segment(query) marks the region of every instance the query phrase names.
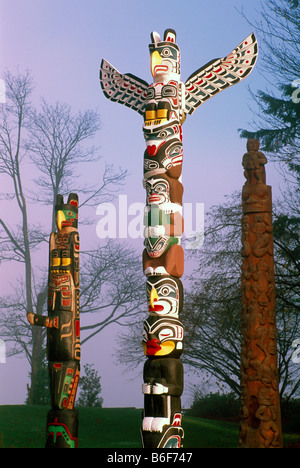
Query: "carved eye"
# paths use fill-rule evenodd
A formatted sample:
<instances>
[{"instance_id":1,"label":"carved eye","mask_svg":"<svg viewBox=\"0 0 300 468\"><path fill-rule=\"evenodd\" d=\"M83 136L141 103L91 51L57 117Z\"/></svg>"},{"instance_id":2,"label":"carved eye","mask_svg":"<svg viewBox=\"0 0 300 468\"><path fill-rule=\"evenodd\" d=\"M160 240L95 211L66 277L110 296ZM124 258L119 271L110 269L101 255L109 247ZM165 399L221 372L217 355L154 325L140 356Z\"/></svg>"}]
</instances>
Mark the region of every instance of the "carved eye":
<instances>
[{"instance_id":1,"label":"carved eye","mask_svg":"<svg viewBox=\"0 0 300 468\"><path fill-rule=\"evenodd\" d=\"M164 85L162 89L162 96L165 97L176 97L177 95L177 90L175 86L169 85Z\"/></svg>"},{"instance_id":2,"label":"carved eye","mask_svg":"<svg viewBox=\"0 0 300 468\"><path fill-rule=\"evenodd\" d=\"M165 239L161 239L156 243L155 248L155 250L158 252L162 250L164 248L165 244Z\"/></svg>"},{"instance_id":3,"label":"carved eye","mask_svg":"<svg viewBox=\"0 0 300 468\"><path fill-rule=\"evenodd\" d=\"M167 296L169 294L170 290L168 286L163 286L165 287L162 287L160 291L159 291L161 295Z\"/></svg>"},{"instance_id":4,"label":"carved eye","mask_svg":"<svg viewBox=\"0 0 300 468\"><path fill-rule=\"evenodd\" d=\"M181 153L181 146L174 146L174 147L170 149L169 154L172 157L176 156L176 155Z\"/></svg>"},{"instance_id":5,"label":"carved eye","mask_svg":"<svg viewBox=\"0 0 300 468\"><path fill-rule=\"evenodd\" d=\"M166 192L166 186L162 184L157 184L155 187L155 192L157 193Z\"/></svg>"},{"instance_id":6,"label":"carved eye","mask_svg":"<svg viewBox=\"0 0 300 468\"><path fill-rule=\"evenodd\" d=\"M150 170L150 169L154 169L158 168L159 165L158 164L156 161L152 161L146 160L144 162L144 168Z\"/></svg>"},{"instance_id":7,"label":"carved eye","mask_svg":"<svg viewBox=\"0 0 300 468\"><path fill-rule=\"evenodd\" d=\"M164 139L166 138L168 134L167 131L163 130L165 131L161 131L159 134L159 138Z\"/></svg>"},{"instance_id":8,"label":"carved eye","mask_svg":"<svg viewBox=\"0 0 300 468\"><path fill-rule=\"evenodd\" d=\"M175 288L173 286L165 285L161 287L162 288L158 290L158 294L162 296L167 296L170 298L176 298L177 296Z\"/></svg>"},{"instance_id":9,"label":"carved eye","mask_svg":"<svg viewBox=\"0 0 300 468\"><path fill-rule=\"evenodd\" d=\"M153 99L155 96L155 92L154 88L150 87L148 87L147 92L147 100Z\"/></svg>"},{"instance_id":10,"label":"carved eye","mask_svg":"<svg viewBox=\"0 0 300 468\"><path fill-rule=\"evenodd\" d=\"M162 343L162 341L168 339L166 338L170 338L174 336L174 333L172 329L168 328L165 328L161 330L159 334L159 339Z\"/></svg>"},{"instance_id":11,"label":"carved eye","mask_svg":"<svg viewBox=\"0 0 300 468\"><path fill-rule=\"evenodd\" d=\"M164 57L169 57L171 54L171 52L169 48L164 48L161 52L161 56Z\"/></svg>"}]
</instances>

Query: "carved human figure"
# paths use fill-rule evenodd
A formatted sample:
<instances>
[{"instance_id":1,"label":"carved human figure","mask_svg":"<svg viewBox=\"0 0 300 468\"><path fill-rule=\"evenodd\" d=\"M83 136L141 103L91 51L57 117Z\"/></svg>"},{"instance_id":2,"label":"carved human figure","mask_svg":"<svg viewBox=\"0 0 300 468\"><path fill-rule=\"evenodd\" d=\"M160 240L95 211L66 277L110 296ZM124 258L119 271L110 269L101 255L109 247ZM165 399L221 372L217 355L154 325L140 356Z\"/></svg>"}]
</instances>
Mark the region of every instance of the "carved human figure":
<instances>
[{"instance_id":1,"label":"carved human figure","mask_svg":"<svg viewBox=\"0 0 300 468\"><path fill-rule=\"evenodd\" d=\"M29 322L33 325L47 326L47 349L48 367L50 383L51 409L48 413L47 420L47 433L46 448L77 448L78 426L78 413L74 407L80 372L80 328L79 305L79 245L78 222L78 196L73 193L69 195L67 203L63 203L63 197L58 194L56 208L57 232L51 233L49 245L48 311L48 317L35 314L31 312L27 314Z\"/></svg>"},{"instance_id":2,"label":"carved human figure","mask_svg":"<svg viewBox=\"0 0 300 468\"><path fill-rule=\"evenodd\" d=\"M265 184L266 182L265 171L264 166L267 162L265 155L259 151L259 144L258 140L254 139L249 139L247 142L247 148L248 152L244 154L242 163L244 168L244 175L247 180L247 183L254 184Z\"/></svg>"}]
</instances>

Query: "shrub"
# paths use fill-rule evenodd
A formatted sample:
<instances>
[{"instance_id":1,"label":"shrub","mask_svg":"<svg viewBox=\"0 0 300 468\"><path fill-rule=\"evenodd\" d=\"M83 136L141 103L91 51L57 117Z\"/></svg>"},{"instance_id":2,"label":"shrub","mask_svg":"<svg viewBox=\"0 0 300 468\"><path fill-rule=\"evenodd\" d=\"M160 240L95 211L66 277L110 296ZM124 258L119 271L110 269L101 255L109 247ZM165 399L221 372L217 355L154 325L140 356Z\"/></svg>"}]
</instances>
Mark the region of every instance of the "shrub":
<instances>
[{"instance_id":1,"label":"shrub","mask_svg":"<svg viewBox=\"0 0 300 468\"><path fill-rule=\"evenodd\" d=\"M100 382L101 378L96 370L89 364L85 364L84 369L85 375L80 377L79 386L80 392L77 405L85 407L102 407L103 399L100 395L101 391L101 384Z\"/></svg>"},{"instance_id":2,"label":"shrub","mask_svg":"<svg viewBox=\"0 0 300 468\"><path fill-rule=\"evenodd\" d=\"M300 434L300 399L294 399L287 402L284 398L281 402L282 429L286 432L295 433Z\"/></svg>"},{"instance_id":3,"label":"shrub","mask_svg":"<svg viewBox=\"0 0 300 468\"><path fill-rule=\"evenodd\" d=\"M215 393L211 393L204 395L199 391L196 391L195 393L193 402L191 408L187 412L190 416L194 416L203 418L214 419L228 419L237 420L239 417L240 405L240 401L234 393L220 394L219 392Z\"/></svg>"}]
</instances>

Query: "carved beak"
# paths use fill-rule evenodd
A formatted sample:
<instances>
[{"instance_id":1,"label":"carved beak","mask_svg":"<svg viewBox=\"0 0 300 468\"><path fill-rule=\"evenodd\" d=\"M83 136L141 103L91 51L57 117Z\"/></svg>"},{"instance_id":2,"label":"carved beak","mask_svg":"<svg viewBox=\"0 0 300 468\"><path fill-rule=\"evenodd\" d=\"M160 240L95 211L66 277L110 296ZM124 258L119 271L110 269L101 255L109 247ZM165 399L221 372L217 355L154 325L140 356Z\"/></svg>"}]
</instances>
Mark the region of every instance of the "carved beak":
<instances>
[{"instance_id":1,"label":"carved beak","mask_svg":"<svg viewBox=\"0 0 300 468\"><path fill-rule=\"evenodd\" d=\"M164 356L170 354L175 348L175 343L172 341L166 341L162 343L160 349L155 352L155 355L158 356Z\"/></svg>"},{"instance_id":2,"label":"carved beak","mask_svg":"<svg viewBox=\"0 0 300 468\"><path fill-rule=\"evenodd\" d=\"M157 354L161 349L161 346L159 340L155 338L152 339L147 341L146 348L144 348L144 353L147 355L153 356Z\"/></svg>"},{"instance_id":3,"label":"carved beak","mask_svg":"<svg viewBox=\"0 0 300 468\"><path fill-rule=\"evenodd\" d=\"M59 230L61 230L62 226L62 222L66 220L65 216L63 212L64 211L59 210L57 213L57 220L56 218L57 225Z\"/></svg>"},{"instance_id":4,"label":"carved beak","mask_svg":"<svg viewBox=\"0 0 300 468\"><path fill-rule=\"evenodd\" d=\"M155 77L156 73L155 67L159 65L161 65L162 60L160 55L159 55L158 51L154 51L151 55L151 72L153 77Z\"/></svg>"},{"instance_id":5,"label":"carved beak","mask_svg":"<svg viewBox=\"0 0 300 468\"><path fill-rule=\"evenodd\" d=\"M159 297L155 288L152 288L150 294L150 304L153 309L154 307L154 301L156 301L160 298Z\"/></svg>"}]
</instances>

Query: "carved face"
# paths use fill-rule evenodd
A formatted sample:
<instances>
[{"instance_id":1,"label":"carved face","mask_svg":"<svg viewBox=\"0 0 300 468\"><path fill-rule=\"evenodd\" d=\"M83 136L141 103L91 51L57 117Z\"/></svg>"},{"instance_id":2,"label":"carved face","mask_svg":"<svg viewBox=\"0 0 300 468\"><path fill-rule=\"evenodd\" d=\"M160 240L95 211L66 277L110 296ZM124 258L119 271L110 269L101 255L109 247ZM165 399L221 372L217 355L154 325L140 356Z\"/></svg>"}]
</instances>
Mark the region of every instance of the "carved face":
<instances>
[{"instance_id":1,"label":"carved face","mask_svg":"<svg viewBox=\"0 0 300 468\"><path fill-rule=\"evenodd\" d=\"M174 121L170 124L171 123L164 124L150 128L145 127L143 130L146 143L148 156L152 157L156 156L160 148L167 142L171 140L173 141L176 140L180 145L182 142L182 137L181 128L178 121Z\"/></svg>"},{"instance_id":2,"label":"carved face","mask_svg":"<svg viewBox=\"0 0 300 468\"><path fill-rule=\"evenodd\" d=\"M170 202L170 188L169 184L167 180L163 178L152 178L146 180L145 184L146 192L146 202L148 206L153 204L158 205Z\"/></svg>"},{"instance_id":3,"label":"carved face","mask_svg":"<svg viewBox=\"0 0 300 468\"><path fill-rule=\"evenodd\" d=\"M158 278L154 277L148 277L146 286L147 290L148 312L153 315L170 316L178 318L182 307L183 295L183 288L180 280L165 275Z\"/></svg>"},{"instance_id":4,"label":"carved face","mask_svg":"<svg viewBox=\"0 0 300 468\"><path fill-rule=\"evenodd\" d=\"M148 255L151 258L158 258L164 254L164 253L170 246L175 244L179 244L180 242L179 238L175 237L171 237L166 235L162 235L158 237L149 237L144 240L144 244Z\"/></svg>"},{"instance_id":5,"label":"carved face","mask_svg":"<svg viewBox=\"0 0 300 468\"><path fill-rule=\"evenodd\" d=\"M156 32L151 33L152 42L149 46L149 48L151 59L151 72L155 81L158 81L167 76L178 80L180 75L180 54L179 49L176 43L176 35L175 31L169 29L164 32L164 41L161 41L160 35Z\"/></svg>"},{"instance_id":6,"label":"carved face","mask_svg":"<svg viewBox=\"0 0 300 468\"><path fill-rule=\"evenodd\" d=\"M179 357L183 349L183 327L181 323L178 319L166 317L163 318L151 316L146 320L144 321L143 344L143 348L145 356L160 356Z\"/></svg>"},{"instance_id":7,"label":"carved face","mask_svg":"<svg viewBox=\"0 0 300 468\"><path fill-rule=\"evenodd\" d=\"M60 230L64 228L69 227L78 228L78 198L76 194L70 194L68 200L67 204L63 204L63 197L60 195L57 196L57 203L55 206L56 215L56 219L58 230Z\"/></svg>"},{"instance_id":8,"label":"carved face","mask_svg":"<svg viewBox=\"0 0 300 468\"><path fill-rule=\"evenodd\" d=\"M144 173L148 176L166 173L167 175L178 179L180 177L183 159L183 150L181 136L181 128L175 121L172 125L164 125L155 130L148 127L143 129L147 147L147 149L144 154Z\"/></svg>"}]
</instances>

